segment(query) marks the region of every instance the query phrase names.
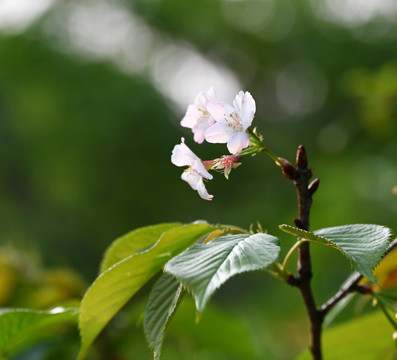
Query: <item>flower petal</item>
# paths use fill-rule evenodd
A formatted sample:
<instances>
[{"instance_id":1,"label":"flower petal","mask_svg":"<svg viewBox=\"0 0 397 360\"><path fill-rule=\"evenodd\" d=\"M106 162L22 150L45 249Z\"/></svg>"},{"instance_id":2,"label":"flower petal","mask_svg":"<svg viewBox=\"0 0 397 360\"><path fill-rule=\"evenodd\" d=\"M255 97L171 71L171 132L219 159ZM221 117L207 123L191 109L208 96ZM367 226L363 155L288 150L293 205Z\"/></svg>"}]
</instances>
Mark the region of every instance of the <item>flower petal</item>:
<instances>
[{"instance_id":1,"label":"flower petal","mask_svg":"<svg viewBox=\"0 0 397 360\"><path fill-rule=\"evenodd\" d=\"M199 194L200 197L205 200L212 200L213 196L208 193L202 178L198 181L197 188L197 190Z\"/></svg>"},{"instance_id":2,"label":"flower petal","mask_svg":"<svg viewBox=\"0 0 397 360\"><path fill-rule=\"evenodd\" d=\"M233 113L234 109L230 105L223 103L214 103L216 104L209 103L207 107L208 111L210 114L217 122L226 123L226 119Z\"/></svg>"},{"instance_id":3,"label":"flower petal","mask_svg":"<svg viewBox=\"0 0 397 360\"><path fill-rule=\"evenodd\" d=\"M200 144L203 143L203 142L205 138L205 132L212 123L212 121L200 121L202 122L197 122L195 126L192 129L192 130L194 134L194 141Z\"/></svg>"},{"instance_id":4,"label":"flower petal","mask_svg":"<svg viewBox=\"0 0 397 360\"><path fill-rule=\"evenodd\" d=\"M202 115L202 112L198 110L196 106L194 105L189 105L186 113L180 123L182 127L193 128Z\"/></svg>"},{"instance_id":5,"label":"flower petal","mask_svg":"<svg viewBox=\"0 0 397 360\"><path fill-rule=\"evenodd\" d=\"M206 169L203 163L200 159L197 159L193 165L191 167L196 173L205 178L211 180L213 177Z\"/></svg>"},{"instance_id":6,"label":"flower petal","mask_svg":"<svg viewBox=\"0 0 397 360\"><path fill-rule=\"evenodd\" d=\"M189 168L184 171L181 176L182 180L186 181L191 187L193 190L197 190L199 180L203 178L195 171L189 167Z\"/></svg>"},{"instance_id":7,"label":"flower petal","mask_svg":"<svg viewBox=\"0 0 397 360\"><path fill-rule=\"evenodd\" d=\"M205 199L206 200L212 200L213 196L213 195L208 194L203 181L203 178L191 168L189 168L182 173L181 178L189 184L192 188L192 189L197 190L201 198Z\"/></svg>"},{"instance_id":8,"label":"flower petal","mask_svg":"<svg viewBox=\"0 0 397 360\"><path fill-rule=\"evenodd\" d=\"M239 133L235 133L233 137L227 142L227 147L231 154L236 154L240 152L245 148L249 146L249 142L250 142L249 138L249 134L246 132L237 132Z\"/></svg>"},{"instance_id":9,"label":"flower petal","mask_svg":"<svg viewBox=\"0 0 397 360\"><path fill-rule=\"evenodd\" d=\"M197 108L203 111L207 111L207 104L215 102L216 96L215 90L212 86L207 92L203 91L200 91L198 95L197 95L195 99L194 104Z\"/></svg>"},{"instance_id":10,"label":"flower petal","mask_svg":"<svg viewBox=\"0 0 397 360\"><path fill-rule=\"evenodd\" d=\"M184 142L184 138L181 138L181 144L175 145L172 152L171 161L174 165L179 166L190 166L194 164L197 159L199 159L187 146Z\"/></svg>"},{"instance_id":11,"label":"flower petal","mask_svg":"<svg viewBox=\"0 0 397 360\"><path fill-rule=\"evenodd\" d=\"M250 126L253 120L256 110L256 105L255 101L252 96L248 91L246 92L240 91L238 95L237 94L233 103L234 109L237 114L238 114L240 119L243 126L244 131Z\"/></svg>"},{"instance_id":12,"label":"flower petal","mask_svg":"<svg viewBox=\"0 0 397 360\"><path fill-rule=\"evenodd\" d=\"M217 122L206 130L205 133L205 140L211 143L225 143L229 141L230 141L233 136L233 129L232 129L225 124L218 122Z\"/></svg>"}]
</instances>

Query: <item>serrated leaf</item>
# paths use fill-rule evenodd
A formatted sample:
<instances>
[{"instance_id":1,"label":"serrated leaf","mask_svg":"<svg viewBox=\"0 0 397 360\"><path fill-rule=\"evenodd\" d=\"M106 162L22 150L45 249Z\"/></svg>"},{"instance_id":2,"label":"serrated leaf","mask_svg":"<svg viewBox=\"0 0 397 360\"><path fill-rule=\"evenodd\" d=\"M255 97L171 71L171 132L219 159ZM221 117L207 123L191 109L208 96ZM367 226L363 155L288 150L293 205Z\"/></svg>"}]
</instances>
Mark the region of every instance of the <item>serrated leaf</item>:
<instances>
[{"instance_id":1,"label":"serrated leaf","mask_svg":"<svg viewBox=\"0 0 397 360\"><path fill-rule=\"evenodd\" d=\"M371 272L379 262L386 251L391 235L390 229L384 226L368 224L356 224L326 228L310 232L286 225L281 225L280 229L311 241L325 244L336 248L342 252L351 262L356 270L372 281L377 282Z\"/></svg>"},{"instance_id":2,"label":"serrated leaf","mask_svg":"<svg viewBox=\"0 0 397 360\"><path fill-rule=\"evenodd\" d=\"M205 223L191 224L174 228L162 234L158 242L151 248L148 251L130 256L117 263L98 276L97 278L87 291L81 303L79 322L80 332L82 343L78 359L83 359L93 341L106 325L134 294L162 268L167 261L207 234L214 230L214 227Z\"/></svg>"},{"instance_id":3,"label":"serrated leaf","mask_svg":"<svg viewBox=\"0 0 397 360\"><path fill-rule=\"evenodd\" d=\"M279 225L279 228L285 232L294 235L298 236L303 239L310 241L319 243L324 244L337 249L340 250L337 245L336 245L324 237L315 234L315 233L298 228L289 225L283 224L284 225Z\"/></svg>"},{"instance_id":4,"label":"serrated leaf","mask_svg":"<svg viewBox=\"0 0 397 360\"><path fill-rule=\"evenodd\" d=\"M43 311L24 309L0 309L0 358L6 358L11 354L25 347L43 339L47 335L49 330L53 331L53 327L62 324L77 323L77 309L57 307L49 311Z\"/></svg>"},{"instance_id":5,"label":"serrated leaf","mask_svg":"<svg viewBox=\"0 0 397 360\"><path fill-rule=\"evenodd\" d=\"M182 299L184 292L182 284L174 277L167 273L163 273L153 287L149 297L145 313L144 322L144 328L147 339L149 343L149 347L153 350L155 360L160 359L161 351L166 331L168 327L169 323L179 304Z\"/></svg>"},{"instance_id":6,"label":"serrated leaf","mask_svg":"<svg viewBox=\"0 0 397 360\"><path fill-rule=\"evenodd\" d=\"M163 233L171 229L183 225L180 223L164 223L140 228L136 229L117 239L110 245L106 251L99 271L102 272L109 268L123 259L138 252L146 251L155 244Z\"/></svg>"},{"instance_id":7,"label":"serrated leaf","mask_svg":"<svg viewBox=\"0 0 397 360\"><path fill-rule=\"evenodd\" d=\"M174 275L177 279L181 281L186 288L191 291L195 298L197 310L201 313L204 309L208 301L217 288L234 275L248 271L263 269L277 260L280 250L278 238L267 234L256 234L252 235L244 234L228 235L214 239L206 245L196 244L168 262L164 270Z\"/></svg>"}]
</instances>

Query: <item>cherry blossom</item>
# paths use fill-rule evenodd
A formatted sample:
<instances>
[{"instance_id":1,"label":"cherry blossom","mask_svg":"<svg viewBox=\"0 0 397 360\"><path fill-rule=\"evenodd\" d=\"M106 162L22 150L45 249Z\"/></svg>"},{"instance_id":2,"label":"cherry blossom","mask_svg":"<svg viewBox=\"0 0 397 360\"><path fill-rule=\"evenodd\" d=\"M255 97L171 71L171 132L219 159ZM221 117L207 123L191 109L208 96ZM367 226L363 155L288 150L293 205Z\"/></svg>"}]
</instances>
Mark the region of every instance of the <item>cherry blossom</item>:
<instances>
[{"instance_id":1,"label":"cherry blossom","mask_svg":"<svg viewBox=\"0 0 397 360\"><path fill-rule=\"evenodd\" d=\"M212 86L207 92L201 91L196 97L193 105L189 105L186 113L180 124L184 127L191 128L194 135L194 139L197 143L201 144L205 139L204 134L208 127L212 126L215 122L214 118L210 114L207 109L208 105L215 102L216 93Z\"/></svg>"},{"instance_id":2,"label":"cherry blossom","mask_svg":"<svg viewBox=\"0 0 397 360\"><path fill-rule=\"evenodd\" d=\"M233 154L236 154L240 152L245 148L249 146L250 138L247 130L250 126L253 120L256 109L255 101L249 92L240 91L236 96L233 102L233 107L224 103L210 103L206 106L210 114L215 120L215 124L208 128L205 132L205 140L211 143L227 143L228 150Z\"/></svg>"},{"instance_id":3,"label":"cherry blossom","mask_svg":"<svg viewBox=\"0 0 397 360\"><path fill-rule=\"evenodd\" d=\"M203 179L211 180L213 177L207 170L205 166L199 157L193 153L185 143L183 137L181 140L181 144L175 145L175 146L172 152L171 161L174 165L181 167L182 166L189 166L182 174L181 178L189 184L194 190L198 191L200 197L206 200L212 200L213 195L208 194L206 187L205 187Z\"/></svg>"}]
</instances>

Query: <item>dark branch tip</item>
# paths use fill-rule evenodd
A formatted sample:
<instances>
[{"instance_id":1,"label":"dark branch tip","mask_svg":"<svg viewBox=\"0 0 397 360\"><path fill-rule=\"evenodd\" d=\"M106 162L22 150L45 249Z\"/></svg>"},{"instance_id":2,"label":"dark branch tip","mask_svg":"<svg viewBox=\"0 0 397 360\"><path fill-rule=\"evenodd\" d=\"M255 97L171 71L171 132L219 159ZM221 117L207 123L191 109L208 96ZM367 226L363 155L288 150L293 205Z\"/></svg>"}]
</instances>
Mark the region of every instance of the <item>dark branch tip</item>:
<instances>
[{"instance_id":1,"label":"dark branch tip","mask_svg":"<svg viewBox=\"0 0 397 360\"><path fill-rule=\"evenodd\" d=\"M299 169L306 169L308 164L306 151L303 145L299 145L296 156L296 162Z\"/></svg>"}]
</instances>

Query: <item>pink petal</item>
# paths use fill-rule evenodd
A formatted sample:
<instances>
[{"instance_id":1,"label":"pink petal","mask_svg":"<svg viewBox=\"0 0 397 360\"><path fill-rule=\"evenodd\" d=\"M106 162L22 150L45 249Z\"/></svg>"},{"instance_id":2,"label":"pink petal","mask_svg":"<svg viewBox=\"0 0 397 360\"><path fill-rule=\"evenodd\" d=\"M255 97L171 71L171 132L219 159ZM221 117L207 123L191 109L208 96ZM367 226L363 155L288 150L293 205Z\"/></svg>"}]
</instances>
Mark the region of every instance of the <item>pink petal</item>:
<instances>
[{"instance_id":1,"label":"pink petal","mask_svg":"<svg viewBox=\"0 0 397 360\"><path fill-rule=\"evenodd\" d=\"M229 142L233 135L233 131L231 128L224 124L217 122L206 130L205 133L205 140L211 143L224 143Z\"/></svg>"},{"instance_id":2,"label":"pink petal","mask_svg":"<svg viewBox=\"0 0 397 360\"><path fill-rule=\"evenodd\" d=\"M229 118L229 116L233 113L234 109L230 105L223 103L218 103L214 104L208 104L207 108L209 113L217 122L226 123L226 122L225 118Z\"/></svg>"},{"instance_id":3,"label":"pink petal","mask_svg":"<svg viewBox=\"0 0 397 360\"><path fill-rule=\"evenodd\" d=\"M202 112L198 110L196 106L194 105L189 105L186 113L184 117L180 122L181 126L189 128L193 128L197 123L202 115Z\"/></svg>"},{"instance_id":4,"label":"pink petal","mask_svg":"<svg viewBox=\"0 0 397 360\"><path fill-rule=\"evenodd\" d=\"M227 147L231 154L236 154L240 152L245 148L249 146L249 134L245 132L239 132L234 134L236 135L227 143Z\"/></svg>"}]
</instances>

